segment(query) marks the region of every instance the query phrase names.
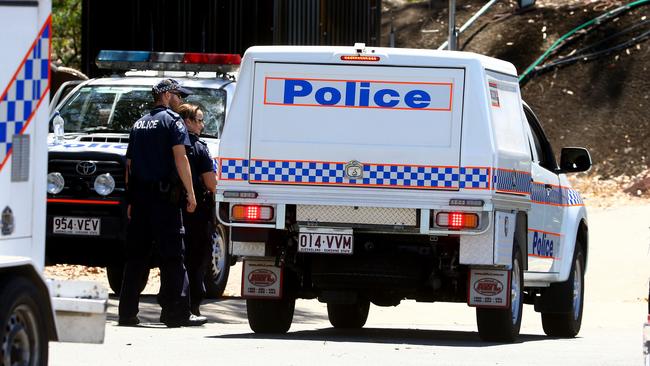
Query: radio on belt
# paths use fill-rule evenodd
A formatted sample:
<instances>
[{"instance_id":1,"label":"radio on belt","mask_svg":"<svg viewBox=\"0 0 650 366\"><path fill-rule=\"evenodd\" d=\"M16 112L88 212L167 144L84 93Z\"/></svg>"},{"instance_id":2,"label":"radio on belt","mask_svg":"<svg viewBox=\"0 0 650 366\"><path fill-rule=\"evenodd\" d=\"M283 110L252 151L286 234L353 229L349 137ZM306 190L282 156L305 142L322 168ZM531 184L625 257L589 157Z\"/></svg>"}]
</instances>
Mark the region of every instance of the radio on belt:
<instances>
[{"instance_id":1,"label":"radio on belt","mask_svg":"<svg viewBox=\"0 0 650 366\"><path fill-rule=\"evenodd\" d=\"M240 85L219 146L218 220L230 229L233 254L245 257L246 268L242 280L242 296L246 298L249 323L253 331L282 333L290 330L296 298L316 298L328 304L329 320L335 328L361 328L366 322L370 303L380 306L395 306L402 300L462 302L476 309L479 334L486 341L514 342L519 335L524 299L534 305L549 336L574 337L581 326L588 237L586 210L578 192L571 187L566 174L588 170L592 164L588 151L582 148L563 148L560 162L552 161L551 146L531 108L522 101L515 67L508 62L472 53L371 47L356 43L353 47L264 46L247 49L242 61ZM232 215L232 207L269 207L273 214L268 221Z\"/></svg>"}]
</instances>

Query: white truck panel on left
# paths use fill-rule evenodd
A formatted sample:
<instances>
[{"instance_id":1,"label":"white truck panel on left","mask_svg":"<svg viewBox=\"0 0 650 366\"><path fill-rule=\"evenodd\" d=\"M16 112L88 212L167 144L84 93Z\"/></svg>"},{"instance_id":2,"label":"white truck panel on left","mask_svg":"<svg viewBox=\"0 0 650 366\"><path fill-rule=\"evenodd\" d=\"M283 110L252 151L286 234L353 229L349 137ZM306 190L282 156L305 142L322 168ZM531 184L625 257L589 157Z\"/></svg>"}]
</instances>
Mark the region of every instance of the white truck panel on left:
<instances>
[{"instance_id":1,"label":"white truck panel on left","mask_svg":"<svg viewBox=\"0 0 650 366\"><path fill-rule=\"evenodd\" d=\"M74 283L70 281L48 281L43 277L45 237L48 113L50 78L51 14L51 2L46 0L0 3L0 21L9 31L0 33L0 47L3 51L0 57L0 298L0 338L14 349L10 354L0 354L0 358L12 364L47 364L47 340L76 341L103 343L106 313L107 291L95 283Z\"/></svg>"}]
</instances>

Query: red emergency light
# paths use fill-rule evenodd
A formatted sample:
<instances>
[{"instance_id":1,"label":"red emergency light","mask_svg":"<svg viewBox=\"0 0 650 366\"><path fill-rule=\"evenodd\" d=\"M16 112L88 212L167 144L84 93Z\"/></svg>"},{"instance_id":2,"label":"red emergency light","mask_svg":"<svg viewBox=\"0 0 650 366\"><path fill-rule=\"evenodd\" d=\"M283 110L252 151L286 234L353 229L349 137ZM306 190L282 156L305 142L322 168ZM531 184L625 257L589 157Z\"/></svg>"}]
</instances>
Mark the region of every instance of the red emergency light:
<instances>
[{"instance_id":1,"label":"red emergency light","mask_svg":"<svg viewBox=\"0 0 650 366\"><path fill-rule=\"evenodd\" d=\"M241 63L241 56L237 54L195 53L171 52L126 51L106 50L101 50L97 57L96 62L98 68L114 70L151 70L195 72L204 71L210 71L224 73L235 71Z\"/></svg>"}]
</instances>

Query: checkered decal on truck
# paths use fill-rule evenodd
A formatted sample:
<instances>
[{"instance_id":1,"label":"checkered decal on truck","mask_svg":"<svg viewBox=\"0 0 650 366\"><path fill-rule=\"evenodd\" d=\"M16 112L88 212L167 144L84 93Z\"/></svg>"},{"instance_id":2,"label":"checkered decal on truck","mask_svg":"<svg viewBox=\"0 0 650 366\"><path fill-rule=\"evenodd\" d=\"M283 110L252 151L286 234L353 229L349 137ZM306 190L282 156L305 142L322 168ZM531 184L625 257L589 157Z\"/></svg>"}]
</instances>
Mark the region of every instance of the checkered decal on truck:
<instances>
[{"instance_id":1,"label":"checkered decal on truck","mask_svg":"<svg viewBox=\"0 0 650 366\"><path fill-rule=\"evenodd\" d=\"M562 200L563 204L571 206L580 206L584 204L582 199L578 191L568 187L562 187Z\"/></svg>"},{"instance_id":2,"label":"checkered decal on truck","mask_svg":"<svg viewBox=\"0 0 650 366\"><path fill-rule=\"evenodd\" d=\"M497 192L502 192L527 195L531 194L531 175L527 172L504 169L500 169L496 168L494 174L494 185Z\"/></svg>"},{"instance_id":3,"label":"checkered decal on truck","mask_svg":"<svg viewBox=\"0 0 650 366\"><path fill-rule=\"evenodd\" d=\"M278 182L287 183L343 183L344 170L344 164L340 163L316 162L286 161L256 160L252 160L250 171L250 180L254 182L269 182L274 183Z\"/></svg>"},{"instance_id":4,"label":"checkered decal on truck","mask_svg":"<svg viewBox=\"0 0 650 366\"><path fill-rule=\"evenodd\" d=\"M490 172L490 168L482 167L460 167L460 188L467 189L490 189L489 180Z\"/></svg>"},{"instance_id":5,"label":"checkered decal on truck","mask_svg":"<svg viewBox=\"0 0 650 366\"><path fill-rule=\"evenodd\" d=\"M0 97L0 170L4 167L11 154L13 136L22 134L26 129L37 109L49 90L49 71L50 49L51 19L48 19L7 86Z\"/></svg>"},{"instance_id":6,"label":"checkered decal on truck","mask_svg":"<svg viewBox=\"0 0 650 366\"><path fill-rule=\"evenodd\" d=\"M246 180L250 178L250 182L265 183L308 184L326 184L352 186L415 188L429 189L433 188L446 189L489 189L489 176L490 168L481 167L472 168L374 164L364 164L363 179L348 179L345 175L345 163L339 162L282 161L268 160L252 160L249 167L248 161L240 159L232 159L222 158L221 162L220 179L229 180Z\"/></svg>"},{"instance_id":7,"label":"checkered decal on truck","mask_svg":"<svg viewBox=\"0 0 650 366\"><path fill-rule=\"evenodd\" d=\"M244 159L219 159L219 179L228 180L248 180L248 160Z\"/></svg>"}]
</instances>

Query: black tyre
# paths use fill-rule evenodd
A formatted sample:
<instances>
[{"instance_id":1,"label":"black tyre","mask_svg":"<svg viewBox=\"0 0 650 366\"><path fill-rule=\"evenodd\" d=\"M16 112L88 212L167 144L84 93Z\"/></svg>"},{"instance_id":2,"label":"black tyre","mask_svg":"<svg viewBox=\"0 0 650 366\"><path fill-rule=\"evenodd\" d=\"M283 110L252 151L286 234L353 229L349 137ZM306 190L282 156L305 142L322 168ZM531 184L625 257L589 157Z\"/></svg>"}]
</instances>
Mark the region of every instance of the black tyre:
<instances>
[{"instance_id":1,"label":"black tyre","mask_svg":"<svg viewBox=\"0 0 650 366\"><path fill-rule=\"evenodd\" d=\"M219 224L212 236L212 252L210 264L206 273L206 277L204 282L206 290L206 298L216 299L220 298L223 294L228 281L231 262L227 237L225 229Z\"/></svg>"},{"instance_id":2,"label":"black tyre","mask_svg":"<svg viewBox=\"0 0 650 366\"><path fill-rule=\"evenodd\" d=\"M584 299L584 256L582 248L578 241L575 249L571 272L567 282L556 284L551 284L552 298L553 303L558 305L559 308L571 310L568 312L542 312L542 324L545 333L550 336L571 338L576 336L580 331L583 311Z\"/></svg>"},{"instance_id":3,"label":"black tyre","mask_svg":"<svg viewBox=\"0 0 650 366\"><path fill-rule=\"evenodd\" d=\"M327 304L328 317L331 324L334 328L353 329L363 328L367 320L369 312L370 302L366 300L351 304Z\"/></svg>"},{"instance_id":4,"label":"black tyre","mask_svg":"<svg viewBox=\"0 0 650 366\"><path fill-rule=\"evenodd\" d=\"M42 299L38 291L32 283L24 278L19 277L9 280L0 286L0 333L2 342L0 349L0 365L22 365L29 366L48 365L48 340L45 310L38 305L47 299Z\"/></svg>"},{"instance_id":5,"label":"black tyre","mask_svg":"<svg viewBox=\"0 0 650 366\"><path fill-rule=\"evenodd\" d=\"M107 278L111 289L117 297L120 293L124 275L124 265L121 264L119 265L108 266L106 269L107 273ZM147 284L150 271L151 270L147 269L141 281L140 293L144 290Z\"/></svg>"},{"instance_id":6,"label":"black tyre","mask_svg":"<svg viewBox=\"0 0 650 366\"><path fill-rule=\"evenodd\" d=\"M519 335L521 323L523 306L523 276L522 255L516 242L513 251L513 262L511 278L510 308L506 309L477 308L476 313L478 329L480 338L485 341L500 342L514 342Z\"/></svg>"},{"instance_id":7,"label":"black tyre","mask_svg":"<svg viewBox=\"0 0 650 366\"><path fill-rule=\"evenodd\" d=\"M284 298L277 300L272 300L250 299L246 300L247 310L247 315L250 328L256 333L275 333L273 334L286 333L289 329L292 322L295 306L295 298Z\"/></svg>"}]
</instances>

